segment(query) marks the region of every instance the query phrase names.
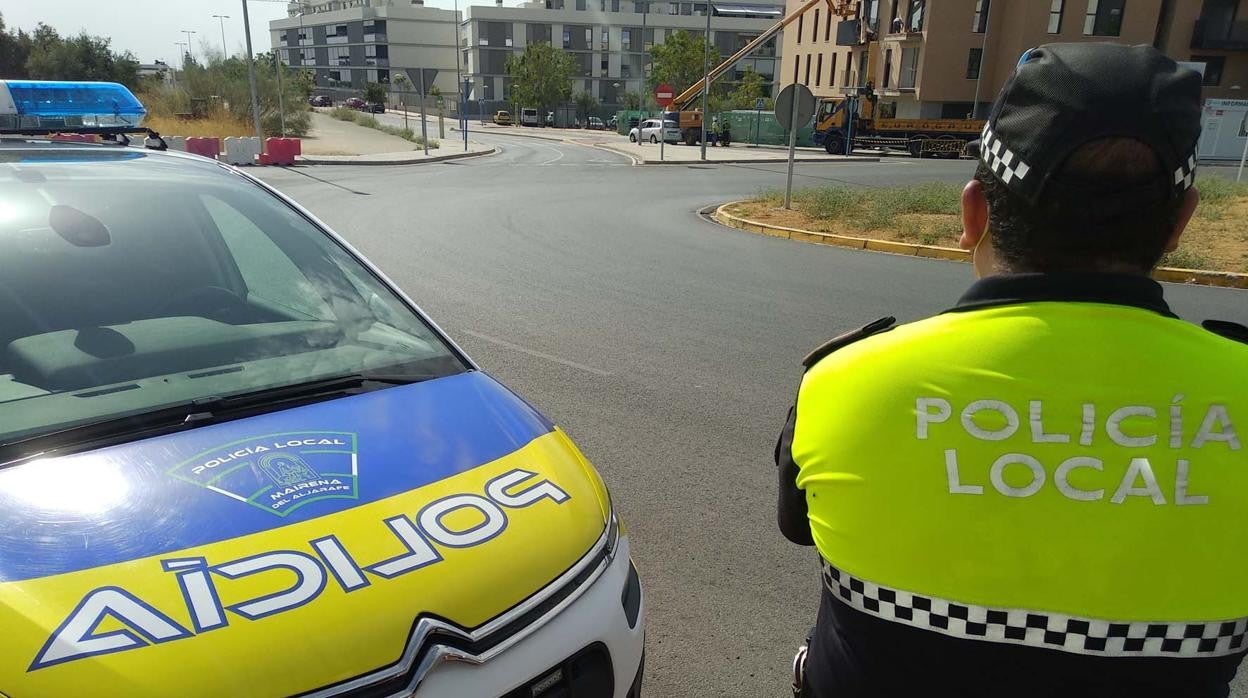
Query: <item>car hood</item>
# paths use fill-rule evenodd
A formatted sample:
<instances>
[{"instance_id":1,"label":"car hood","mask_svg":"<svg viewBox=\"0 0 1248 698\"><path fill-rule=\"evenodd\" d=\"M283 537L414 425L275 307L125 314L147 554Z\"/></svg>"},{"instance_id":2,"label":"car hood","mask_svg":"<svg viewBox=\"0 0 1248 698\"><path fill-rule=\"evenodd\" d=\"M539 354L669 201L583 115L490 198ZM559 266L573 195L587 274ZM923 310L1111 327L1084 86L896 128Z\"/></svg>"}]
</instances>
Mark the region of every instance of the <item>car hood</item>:
<instances>
[{"instance_id":1,"label":"car hood","mask_svg":"<svg viewBox=\"0 0 1248 698\"><path fill-rule=\"evenodd\" d=\"M602 483L570 441L531 407L484 374L470 372L91 451L30 462L0 471L0 693L10 696L91 695L291 695L328 686L398 663L418 618L436 617L468 631L480 626L532 595L574 565L602 537L609 506Z\"/></svg>"}]
</instances>

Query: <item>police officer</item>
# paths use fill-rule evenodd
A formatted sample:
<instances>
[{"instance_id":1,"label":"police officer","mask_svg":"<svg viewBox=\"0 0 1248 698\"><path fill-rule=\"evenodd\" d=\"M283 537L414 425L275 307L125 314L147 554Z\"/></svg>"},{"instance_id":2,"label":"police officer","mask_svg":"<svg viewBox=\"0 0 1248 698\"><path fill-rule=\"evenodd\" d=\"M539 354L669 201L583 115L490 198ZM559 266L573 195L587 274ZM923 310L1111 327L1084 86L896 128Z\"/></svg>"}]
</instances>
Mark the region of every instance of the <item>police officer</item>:
<instances>
[{"instance_id":1,"label":"police officer","mask_svg":"<svg viewBox=\"0 0 1248 698\"><path fill-rule=\"evenodd\" d=\"M972 251L977 280L952 309L934 317L897 327L889 317L831 341L808 356L798 397L776 449L780 480L779 525L790 541L817 547L822 563L822 598L816 627L795 661L795 688L804 696L1224 696L1248 645L1248 340L1248 328L1223 322L1192 325L1175 317L1149 273L1166 251L1174 249L1200 198L1193 182L1200 125L1200 78L1150 47L1085 43L1047 45L1026 53L999 96L978 144L978 170L962 192L962 246Z\"/></svg>"}]
</instances>

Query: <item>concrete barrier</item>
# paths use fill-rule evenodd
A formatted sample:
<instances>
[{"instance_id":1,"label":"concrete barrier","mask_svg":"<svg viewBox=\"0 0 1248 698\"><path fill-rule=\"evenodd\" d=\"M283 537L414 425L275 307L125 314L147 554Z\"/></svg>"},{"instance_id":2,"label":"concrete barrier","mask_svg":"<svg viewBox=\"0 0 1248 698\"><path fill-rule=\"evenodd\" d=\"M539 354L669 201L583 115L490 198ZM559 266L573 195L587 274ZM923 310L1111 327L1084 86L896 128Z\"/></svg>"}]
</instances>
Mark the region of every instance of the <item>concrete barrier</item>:
<instances>
[{"instance_id":1,"label":"concrete barrier","mask_svg":"<svg viewBox=\"0 0 1248 698\"><path fill-rule=\"evenodd\" d=\"M254 165L261 152L261 143L258 137L226 137L224 141L224 161L232 165Z\"/></svg>"},{"instance_id":2,"label":"concrete barrier","mask_svg":"<svg viewBox=\"0 0 1248 698\"><path fill-rule=\"evenodd\" d=\"M266 138L265 143L265 149L260 158L261 164L270 165L293 165L296 157L301 151L301 145L299 139L285 138Z\"/></svg>"},{"instance_id":3,"label":"concrete barrier","mask_svg":"<svg viewBox=\"0 0 1248 698\"><path fill-rule=\"evenodd\" d=\"M211 159L217 159L220 152L220 139L216 138L193 137L186 139L186 152L207 157Z\"/></svg>"},{"instance_id":4,"label":"concrete barrier","mask_svg":"<svg viewBox=\"0 0 1248 698\"><path fill-rule=\"evenodd\" d=\"M180 136L162 136L169 150L186 151L186 137Z\"/></svg>"},{"instance_id":5,"label":"concrete barrier","mask_svg":"<svg viewBox=\"0 0 1248 698\"><path fill-rule=\"evenodd\" d=\"M85 134L65 133L63 134L54 134L49 138L53 141L76 142L87 142L91 143L96 142L97 138L95 134Z\"/></svg>"}]
</instances>

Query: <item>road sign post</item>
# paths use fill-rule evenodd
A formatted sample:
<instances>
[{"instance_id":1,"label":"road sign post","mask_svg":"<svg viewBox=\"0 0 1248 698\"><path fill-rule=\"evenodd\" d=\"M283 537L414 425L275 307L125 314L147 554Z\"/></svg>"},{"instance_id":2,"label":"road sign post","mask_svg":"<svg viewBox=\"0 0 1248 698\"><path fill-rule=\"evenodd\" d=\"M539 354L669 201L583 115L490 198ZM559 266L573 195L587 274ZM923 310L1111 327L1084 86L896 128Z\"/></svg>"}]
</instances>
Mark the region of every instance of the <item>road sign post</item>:
<instances>
[{"instance_id":1,"label":"road sign post","mask_svg":"<svg viewBox=\"0 0 1248 698\"><path fill-rule=\"evenodd\" d=\"M797 132L798 128L814 115L816 103L813 93L806 86L799 83L794 83L785 87L776 98L775 114L780 124L789 124L789 140L787 178L784 205L784 209L790 209Z\"/></svg>"},{"instance_id":2,"label":"road sign post","mask_svg":"<svg viewBox=\"0 0 1248 698\"><path fill-rule=\"evenodd\" d=\"M667 84L661 84L655 87L655 101L660 108L659 115L660 126L659 129L660 153L660 161L665 160L666 124L665 110L672 102L675 96L673 88ZM642 142L640 124L639 120L638 143Z\"/></svg>"},{"instance_id":3,"label":"road sign post","mask_svg":"<svg viewBox=\"0 0 1248 698\"><path fill-rule=\"evenodd\" d=\"M761 116L761 111L764 109L766 100L762 97L756 98L755 107L756 111L754 144L758 148L760 140Z\"/></svg>"}]
</instances>

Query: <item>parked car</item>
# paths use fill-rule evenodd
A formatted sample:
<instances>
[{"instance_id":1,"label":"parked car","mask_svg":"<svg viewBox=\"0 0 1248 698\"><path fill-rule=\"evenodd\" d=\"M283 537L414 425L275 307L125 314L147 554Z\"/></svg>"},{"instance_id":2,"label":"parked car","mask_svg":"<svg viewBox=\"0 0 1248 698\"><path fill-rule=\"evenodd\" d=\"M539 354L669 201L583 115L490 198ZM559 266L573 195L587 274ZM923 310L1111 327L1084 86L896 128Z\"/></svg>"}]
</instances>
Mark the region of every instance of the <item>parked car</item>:
<instances>
[{"instance_id":1,"label":"parked car","mask_svg":"<svg viewBox=\"0 0 1248 698\"><path fill-rule=\"evenodd\" d=\"M192 154L109 143L50 142L35 129L66 131L66 108L89 123L139 122L145 108L120 84L0 81L0 105L23 105L22 121L0 119L0 162L21 164L0 169L0 500L0 615L5 661L0 664L0 689L9 696L224 696L583 697L637 698L641 689L646 608L627 534L602 478L563 430L481 368L373 265L299 204L250 174ZM113 131L148 135L152 148L166 145L146 130L119 124Z\"/></svg>"},{"instance_id":2,"label":"parked car","mask_svg":"<svg viewBox=\"0 0 1248 698\"><path fill-rule=\"evenodd\" d=\"M322 95L314 95L310 97L308 101L311 106L318 107L329 107L333 105L332 99L329 96L321 94Z\"/></svg>"},{"instance_id":3,"label":"parked car","mask_svg":"<svg viewBox=\"0 0 1248 698\"><path fill-rule=\"evenodd\" d=\"M678 143L683 135L677 126L677 122L673 120L660 121L659 119L648 119L641 122L640 128L632 128L628 138L633 142L646 141L652 143L658 143L661 137L666 143Z\"/></svg>"},{"instance_id":4,"label":"parked car","mask_svg":"<svg viewBox=\"0 0 1248 698\"><path fill-rule=\"evenodd\" d=\"M376 103L367 103L364 108L364 111L371 113L386 113L386 108L384 103L374 102Z\"/></svg>"},{"instance_id":5,"label":"parked car","mask_svg":"<svg viewBox=\"0 0 1248 698\"><path fill-rule=\"evenodd\" d=\"M363 99L356 97L349 97L344 102L344 106L354 109L360 110L364 110L366 104Z\"/></svg>"},{"instance_id":6,"label":"parked car","mask_svg":"<svg viewBox=\"0 0 1248 698\"><path fill-rule=\"evenodd\" d=\"M520 114L520 126L539 126L540 124L538 110L535 108L522 108Z\"/></svg>"},{"instance_id":7,"label":"parked car","mask_svg":"<svg viewBox=\"0 0 1248 698\"><path fill-rule=\"evenodd\" d=\"M496 125L512 125L513 123L512 118L509 112L501 109L494 114L493 121Z\"/></svg>"},{"instance_id":8,"label":"parked car","mask_svg":"<svg viewBox=\"0 0 1248 698\"><path fill-rule=\"evenodd\" d=\"M587 128L591 130L604 130L606 127L603 121L599 117L591 116L588 119Z\"/></svg>"},{"instance_id":9,"label":"parked car","mask_svg":"<svg viewBox=\"0 0 1248 698\"><path fill-rule=\"evenodd\" d=\"M607 120L606 124L607 128L613 130L617 128L618 124L618 115L613 115Z\"/></svg>"}]
</instances>

